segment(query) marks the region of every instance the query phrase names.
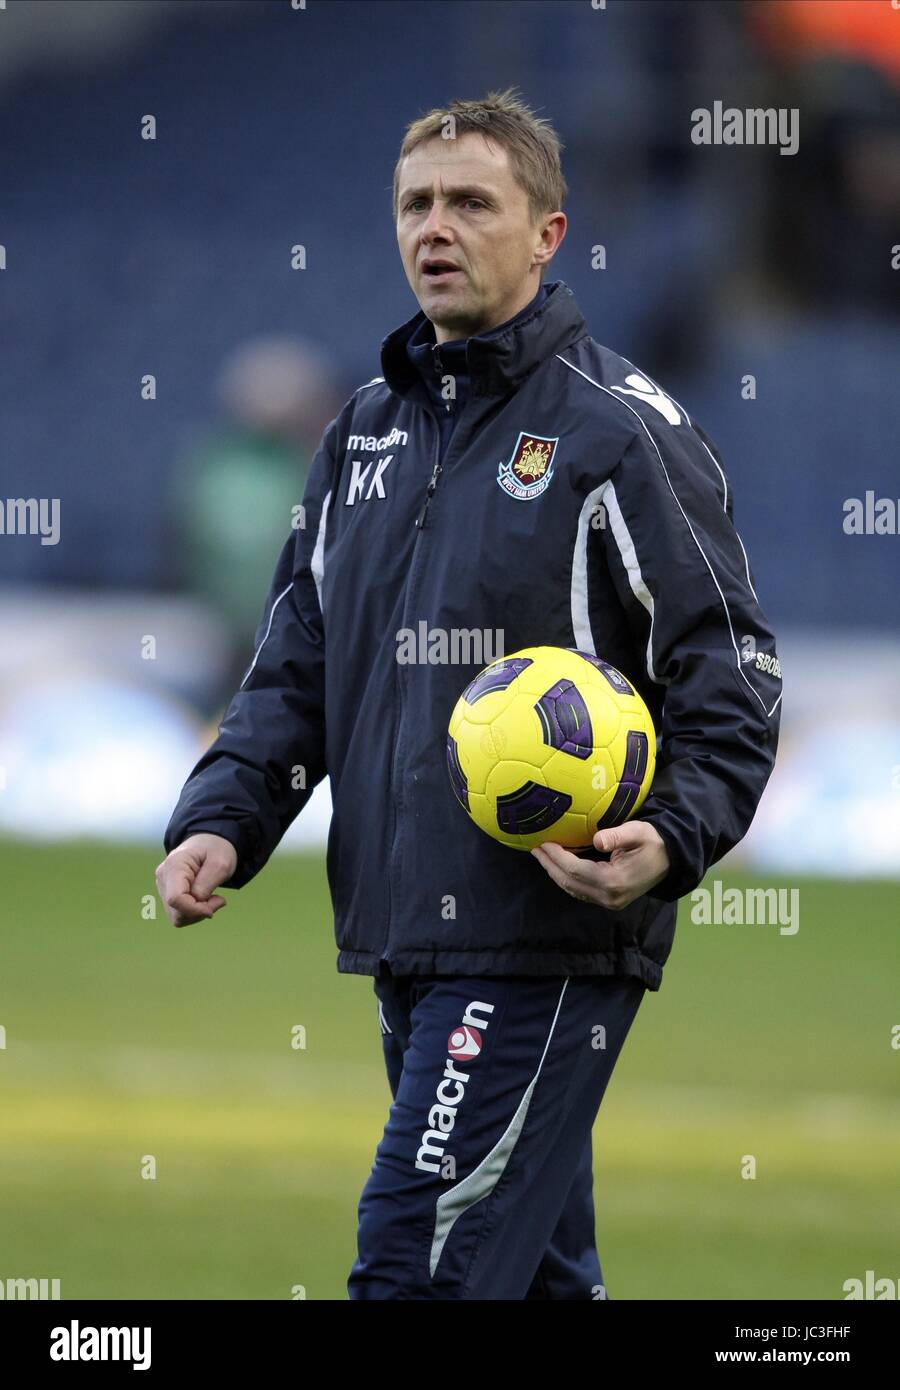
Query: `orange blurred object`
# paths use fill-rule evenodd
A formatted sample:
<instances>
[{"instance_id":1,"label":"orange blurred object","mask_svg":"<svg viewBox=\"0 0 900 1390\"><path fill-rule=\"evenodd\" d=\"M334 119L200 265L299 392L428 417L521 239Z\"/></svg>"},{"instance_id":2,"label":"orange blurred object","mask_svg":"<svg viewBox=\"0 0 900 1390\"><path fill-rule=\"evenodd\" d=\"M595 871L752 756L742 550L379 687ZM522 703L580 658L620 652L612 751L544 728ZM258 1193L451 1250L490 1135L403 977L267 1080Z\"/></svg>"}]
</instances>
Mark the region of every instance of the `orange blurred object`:
<instances>
[{"instance_id":1,"label":"orange blurred object","mask_svg":"<svg viewBox=\"0 0 900 1390\"><path fill-rule=\"evenodd\" d=\"M780 57L809 59L835 54L850 58L862 59L883 70L895 81L900 80L900 7L895 7L890 0L758 0L751 12L751 27L758 40L772 53Z\"/></svg>"}]
</instances>

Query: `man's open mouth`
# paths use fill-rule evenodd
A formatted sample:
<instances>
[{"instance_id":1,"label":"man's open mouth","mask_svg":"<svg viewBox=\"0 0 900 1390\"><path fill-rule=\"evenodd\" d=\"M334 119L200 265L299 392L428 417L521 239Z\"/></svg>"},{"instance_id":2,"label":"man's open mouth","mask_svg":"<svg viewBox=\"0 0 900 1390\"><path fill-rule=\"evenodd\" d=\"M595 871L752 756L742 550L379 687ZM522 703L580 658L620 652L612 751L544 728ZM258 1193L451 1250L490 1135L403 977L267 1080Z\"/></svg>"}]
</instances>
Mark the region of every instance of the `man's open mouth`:
<instances>
[{"instance_id":1,"label":"man's open mouth","mask_svg":"<svg viewBox=\"0 0 900 1390\"><path fill-rule=\"evenodd\" d=\"M460 268L452 263L438 260L430 260L423 263L422 270L424 276L430 280L437 281L448 279L460 272Z\"/></svg>"}]
</instances>

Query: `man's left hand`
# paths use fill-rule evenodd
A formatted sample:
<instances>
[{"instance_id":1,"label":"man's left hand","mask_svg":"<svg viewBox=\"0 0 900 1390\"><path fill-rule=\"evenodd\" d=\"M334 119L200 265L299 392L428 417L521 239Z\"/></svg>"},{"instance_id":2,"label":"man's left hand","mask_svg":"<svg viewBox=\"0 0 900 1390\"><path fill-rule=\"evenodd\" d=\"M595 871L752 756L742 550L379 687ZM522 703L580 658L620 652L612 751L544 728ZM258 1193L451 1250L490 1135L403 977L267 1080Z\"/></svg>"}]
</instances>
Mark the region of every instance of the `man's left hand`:
<instances>
[{"instance_id":1,"label":"man's left hand","mask_svg":"<svg viewBox=\"0 0 900 1390\"><path fill-rule=\"evenodd\" d=\"M558 885L578 900L597 904L611 910L621 910L659 883L669 871L670 863L665 845L657 830L648 822L638 820L597 832L593 839L594 849L612 855L608 863L583 859L558 844L548 842L530 850Z\"/></svg>"}]
</instances>

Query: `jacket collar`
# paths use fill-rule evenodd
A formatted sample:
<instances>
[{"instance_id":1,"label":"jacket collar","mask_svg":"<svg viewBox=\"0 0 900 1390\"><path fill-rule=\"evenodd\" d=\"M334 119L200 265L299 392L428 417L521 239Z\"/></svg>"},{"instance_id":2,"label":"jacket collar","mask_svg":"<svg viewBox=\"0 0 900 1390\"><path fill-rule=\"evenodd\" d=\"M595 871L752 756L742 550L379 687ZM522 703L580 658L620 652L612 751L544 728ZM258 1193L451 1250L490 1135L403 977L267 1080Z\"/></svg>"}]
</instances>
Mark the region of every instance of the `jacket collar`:
<instances>
[{"instance_id":1,"label":"jacket collar","mask_svg":"<svg viewBox=\"0 0 900 1390\"><path fill-rule=\"evenodd\" d=\"M547 295L530 314L512 321L506 331L473 336L466 341L471 394L476 395L503 395L518 387L544 360L568 346L584 335L586 327L571 290L563 281L547 285ZM382 374L389 388L402 397L415 390L420 395L425 389L420 374L407 353L407 343L427 319L421 311L385 338L381 347Z\"/></svg>"}]
</instances>

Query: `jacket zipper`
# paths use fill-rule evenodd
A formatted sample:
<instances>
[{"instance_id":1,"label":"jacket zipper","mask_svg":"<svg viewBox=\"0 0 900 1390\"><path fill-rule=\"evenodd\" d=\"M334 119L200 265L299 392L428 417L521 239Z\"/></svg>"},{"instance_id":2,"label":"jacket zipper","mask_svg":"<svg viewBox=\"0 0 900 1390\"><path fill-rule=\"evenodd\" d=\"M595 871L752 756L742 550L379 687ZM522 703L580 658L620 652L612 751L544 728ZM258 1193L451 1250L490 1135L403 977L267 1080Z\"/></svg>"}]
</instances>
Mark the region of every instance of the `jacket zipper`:
<instances>
[{"instance_id":1,"label":"jacket zipper","mask_svg":"<svg viewBox=\"0 0 900 1390\"><path fill-rule=\"evenodd\" d=\"M388 911L387 934L381 949L381 960L389 948L393 895L394 849L397 831L397 766L400 749L404 712L403 688L398 663L396 674L396 687L398 694L398 716L395 745L391 768L391 784L393 819L389 850L388 883ZM402 625L406 627L406 611L420 535L424 528L429 505L444 467L440 462L441 440L440 423L432 416L437 432L434 463L423 504L416 518L415 528L417 532L407 576L401 620ZM471 397L461 411L445 457L449 457L461 437L460 432L461 420L471 402Z\"/></svg>"},{"instance_id":2,"label":"jacket zipper","mask_svg":"<svg viewBox=\"0 0 900 1390\"><path fill-rule=\"evenodd\" d=\"M426 492L424 501L416 520L416 528L420 530L424 528L427 511L430 501L434 493L439 477L443 470L442 465L438 459L434 464L434 468ZM438 448L440 447L440 439L439 437Z\"/></svg>"},{"instance_id":3,"label":"jacket zipper","mask_svg":"<svg viewBox=\"0 0 900 1390\"><path fill-rule=\"evenodd\" d=\"M395 675L398 709L394 751L392 760L390 788L393 817L389 848L388 879L388 913L385 937L381 948L380 959L384 958L389 947L393 897L394 853L397 832L398 814L397 802L398 788L397 770L404 713L404 697L398 662ZM437 432L434 466L423 503L415 523L417 533L407 575L400 625L406 626L406 610L420 534L423 528L428 506L436 488L438 478L443 470L440 461L441 433L439 423L434 420Z\"/></svg>"},{"instance_id":4,"label":"jacket zipper","mask_svg":"<svg viewBox=\"0 0 900 1390\"><path fill-rule=\"evenodd\" d=\"M428 507L437 485L442 469L440 458L441 428L438 424L438 437L437 454L432 474L426 492L422 507L416 519L415 527L418 531L424 528ZM442 374L443 368L440 355L440 346L436 343L432 350L432 368L439 379Z\"/></svg>"}]
</instances>

